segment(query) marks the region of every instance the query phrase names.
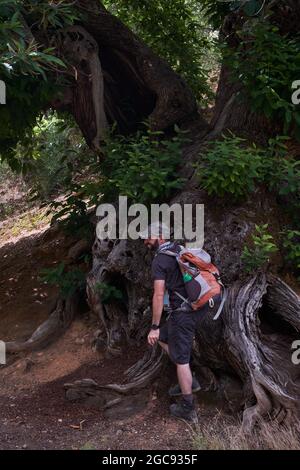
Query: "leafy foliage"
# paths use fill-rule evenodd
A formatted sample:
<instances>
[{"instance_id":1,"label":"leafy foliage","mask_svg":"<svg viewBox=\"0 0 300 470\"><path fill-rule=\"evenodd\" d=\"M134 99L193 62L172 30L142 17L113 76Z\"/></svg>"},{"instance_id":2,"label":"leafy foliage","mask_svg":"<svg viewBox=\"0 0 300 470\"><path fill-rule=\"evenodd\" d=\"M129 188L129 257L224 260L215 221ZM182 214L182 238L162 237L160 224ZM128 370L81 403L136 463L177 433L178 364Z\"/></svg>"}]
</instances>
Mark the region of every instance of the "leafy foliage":
<instances>
[{"instance_id":1,"label":"leafy foliage","mask_svg":"<svg viewBox=\"0 0 300 470\"><path fill-rule=\"evenodd\" d=\"M208 75L211 69L218 66L218 54L216 49L215 36L205 17L198 0L174 0L170 1L160 0L104 0L104 5L109 8L111 12L117 16L135 32L159 55L167 60L170 65L180 74L185 77L198 99L204 103L207 99L212 97L212 92L208 82Z\"/></svg>"},{"instance_id":2,"label":"leafy foliage","mask_svg":"<svg viewBox=\"0 0 300 470\"><path fill-rule=\"evenodd\" d=\"M93 227L90 220L89 210L104 201L113 201L120 195L127 196L130 202L137 202L147 204L163 200L175 189L180 188L185 180L176 175L176 170L181 158L181 146L186 139L178 128L175 137L168 140L162 138L162 132L151 132L148 128L146 132L139 131L136 135L128 137L109 135L104 148L105 160L99 164L97 157L93 154L86 153L82 163L82 168L88 179L83 177L79 180L73 172L64 199L50 201L50 208L48 213L56 212L52 219L52 223L59 221L67 233L76 233L85 238L90 238L93 233Z\"/></svg>"},{"instance_id":3,"label":"leafy foliage","mask_svg":"<svg viewBox=\"0 0 300 470\"><path fill-rule=\"evenodd\" d=\"M216 0L200 0L196 3L199 3L201 9L212 25L217 29L221 26L225 17L230 11L230 5L236 2L223 2Z\"/></svg>"},{"instance_id":4,"label":"leafy foliage","mask_svg":"<svg viewBox=\"0 0 300 470\"><path fill-rule=\"evenodd\" d=\"M267 232L268 224L260 225L255 225L255 232L251 238L251 247L245 246L242 253L242 259L246 272L250 273L258 269L265 268L270 260L270 256L274 253L278 251L278 249L275 243L272 235Z\"/></svg>"},{"instance_id":5,"label":"leafy foliage","mask_svg":"<svg viewBox=\"0 0 300 470\"><path fill-rule=\"evenodd\" d=\"M61 296L65 299L70 295L72 295L76 290L84 288L85 284L85 276L84 272L77 268L67 272L65 269L64 263L60 263L57 267L53 268L49 268L41 270L40 279L47 284L59 287Z\"/></svg>"},{"instance_id":6,"label":"leafy foliage","mask_svg":"<svg viewBox=\"0 0 300 470\"><path fill-rule=\"evenodd\" d=\"M300 280L300 230L286 230L283 234L284 236L283 245L285 252L285 258L295 273L298 274L298 279Z\"/></svg>"},{"instance_id":7,"label":"leafy foliage","mask_svg":"<svg viewBox=\"0 0 300 470\"><path fill-rule=\"evenodd\" d=\"M261 155L261 150L257 148L254 144L250 147L245 146L245 140L234 135L228 136L223 135L223 140L215 141L210 147L206 153L201 155L201 161L198 166L197 171L201 186L210 195L214 194L222 197L226 195L229 195L236 199L242 198L255 189L255 184L263 179L264 171L264 164Z\"/></svg>"},{"instance_id":8,"label":"leafy foliage","mask_svg":"<svg viewBox=\"0 0 300 470\"><path fill-rule=\"evenodd\" d=\"M37 117L50 101L53 96L59 92L64 79L61 73L57 74L65 69L65 65L55 54L53 48L45 47L34 39L30 26L38 27L49 34L53 29L71 24L78 17L71 3L61 2L29 0L25 1L15 0L3 0L0 4L0 77L6 82L7 96L7 104L0 107L0 139L1 143L0 156L2 160L6 159L15 171L21 171L15 158L14 146L20 141L26 144L32 137L32 129L35 125Z\"/></svg>"},{"instance_id":9,"label":"leafy foliage","mask_svg":"<svg viewBox=\"0 0 300 470\"><path fill-rule=\"evenodd\" d=\"M267 21L255 23L251 28L251 35L248 29L239 32L242 41L235 52L225 46L224 53L225 60L232 71L232 79L240 81L244 85L252 107L254 111L263 112L267 118L282 121L284 134L290 133L295 135L300 141L300 107L292 103L292 83L299 79L300 63L300 37L296 39L280 35L277 27L270 25Z\"/></svg>"},{"instance_id":10,"label":"leafy foliage","mask_svg":"<svg viewBox=\"0 0 300 470\"><path fill-rule=\"evenodd\" d=\"M89 208L89 200L84 198L84 194L69 192L63 201L51 201L49 205L50 207L48 214L55 212L55 214L52 218L51 223L58 221L67 234L72 234L76 233L78 237L83 238L90 239L93 233L93 227L91 223L88 210Z\"/></svg>"},{"instance_id":11,"label":"leafy foliage","mask_svg":"<svg viewBox=\"0 0 300 470\"><path fill-rule=\"evenodd\" d=\"M51 28L57 29L58 28L62 28L71 25L76 21L80 19L79 11L74 8L75 3L70 0L68 1L50 1L28 0L23 2L26 12L31 24L38 24L39 27L45 30Z\"/></svg>"},{"instance_id":12,"label":"leafy foliage","mask_svg":"<svg viewBox=\"0 0 300 470\"><path fill-rule=\"evenodd\" d=\"M54 27L62 27L72 23L77 17L71 9L70 4L47 2L32 0L28 1L12 0L2 0L0 6L0 55L1 59L0 68L0 73L8 78L19 75L32 75L30 76L41 75L46 81L46 75L45 70L51 70L56 67L64 67L64 63L54 55L54 48L44 48L37 43L32 34L29 25L33 23L41 28L45 30L50 26Z\"/></svg>"},{"instance_id":13,"label":"leafy foliage","mask_svg":"<svg viewBox=\"0 0 300 470\"><path fill-rule=\"evenodd\" d=\"M246 1L238 0L198 0L202 10L206 16L215 28L220 28L223 22L225 17L231 12L236 11L240 11L244 15L251 17L261 14L264 10L264 0L244 0Z\"/></svg>"},{"instance_id":14,"label":"leafy foliage","mask_svg":"<svg viewBox=\"0 0 300 470\"><path fill-rule=\"evenodd\" d=\"M123 298L123 294L121 290L114 286L107 283L102 282L98 282L95 286L96 291L100 293L102 303L105 304L110 303L110 302L115 300L120 302Z\"/></svg>"},{"instance_id":15,"label":"leafy foliage","mask_svg":"<svg viewBox=\"0 0 300 470\"><path fill-rule=\"evenodd\" d=\"M264 159L265 171L264 182L268 185L269 189L277 194L284 205L286 213L288 212L295 227L300 227L299 217L298 216L300 208L300 162L293 157L290 156L288 150L286 142L290 138L286 136L278 136L274 139L269 139L269 147L265 154Z\"/></svg>"},{"instance_id":16,"label":"leafy foliage","mask_svg":"<svg viewBox=\"0 0 300 470\"><path fill-rule=\"evenodd\" d=\"M252 192L258 183L265 183L268 188L280 196L289 196L289 201L293 211L299 208L300 180L300 162L289 156L286 144L287 136L279 136L269 139L269 145L265 148L259 148L253 143L250 147L243 138L232 135L223 135L223 140L216 141L211 144L206 153L201 154L201 161L197 167L197 173L200 181L201 187L211 194L222 196L230 196L237 200Z\"/></svg>"},{"instance_id":17,"label":"leafy foliage","mask_svg":"<svg viewBox=\"0 0 300 470\"><path fill-rule=\"evenodd\" d=\"M176 171L181 159L181 147L185 139L182 132L177 128L176 135L172 138L168 140L162 138L163 132L153 132L148 128L146 132L138 131L136 135L127 138L120 136L106 141L105 151L106 158L101 170L106 178L103 189L104 194L115 195L121 194L128 197L131 202L137 202L147 204L162 200L168 197L173 190L181 187L184 181L182 177L176 176Z\"/></svg>"},{"instance_id":18,"label":"leafy foliage","mask_svg":"<svg viewBox=\"0 0 300 470\"><path fill-rule=\"evenodd\" d=\"M87 151L86 145L81 135L70 119L60 117L54 112L48 112L46 115L37 120L36 124L32 131L32 137L18 144L15 150L15 156L18 166L21 170L24 177L30 184L33 192L37 195L39 199L46 200L53 195L65 190L69 187L73 174L80 165L80 160Z\"/></svg>"},{"instance_id":19,"label":"leafy foliage","mask_svg":"<svg viewBox=\"0 0 300 470\"><path fill-rule=\"evenodd\" d=\"M299 198L300 190L300 161L290 158L289 160L283 159L278 162L278 166L274 169L271 182L270 181L271 187L277 188L278 194L281 195L294 195Z\"/></svg>"}]
</instances>

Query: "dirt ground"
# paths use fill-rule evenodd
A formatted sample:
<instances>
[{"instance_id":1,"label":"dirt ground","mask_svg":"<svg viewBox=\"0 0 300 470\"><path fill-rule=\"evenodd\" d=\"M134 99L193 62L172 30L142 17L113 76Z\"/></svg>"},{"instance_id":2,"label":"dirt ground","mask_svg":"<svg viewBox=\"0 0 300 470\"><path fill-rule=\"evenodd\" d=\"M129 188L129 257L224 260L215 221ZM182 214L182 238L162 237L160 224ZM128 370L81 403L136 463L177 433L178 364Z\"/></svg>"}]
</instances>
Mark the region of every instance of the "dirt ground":
<instances>
[{"instance_id":1,"label":"dirt ground","mask_svg":"<svg viewBox=\"0 0 300 470\"><path fill-rule=\"evenodd\" d=\"M164 392L159 397L154 393L149 403L143 412L124 420L108 419L97 409L88 408L66 401L63 384L82 378L92 378L100 384L119 382L123 372L136 361L139 351L127 350L122 356L122 360L106 358L92 351L90 344L93 338L93 320L84 320L76 320L69 331L54 344L42 351L32 353L19 359L11 365L0 370L0 402L1 411L0 434L1 449L166 449L185 449L191 446L189 429L184 423L168 418L168 401Z\"/></svg>"},{"instance_id":2,"label":"dirt ground","mask_svg":"<svg viewBox=\"0 0 300 470\"><path fill-rule=\"evenodd\" d=\"M65 395L64 384L85 378L94 379L98 384L121 383L125 380L124 372L142 356L147 345L124 349L121 357L107 358L104 352L95 351L92 347L99 325L94 313L86 311L77 317L69 329L55 342L42 350L10 357L7 366L0 366L0 450L23 449L87 449L122 450L131 449L164 450L212 449L270 448L293 449L299 448L298 437L291 429L283 434L281 429L267 430L263 442L260 434L251 445L247 438L241 439L238 412L230 413L224 406L224 397L217 393L201 392L197 394L196 404L200 423L197 434L193 434L191 427L185 423L170 417L168 411L170 403L167 392L170 385L176 381L174 368L170 367L150 389L147 404L140 412L125 419L120 416L109 417L105 412L67 401ZM46 284L40 279L41 269L52 267L65 260L69 249L75 243L74 239L55 229L50 230L48 221L37 208L22 207L22 194L20 189L13 194L13 200L6 202L6 190L0 191L0 242L0 341L27 340L35 329L48 317L55 304L58 293L58 288ZM286 282L300 292L294 279L287 275ZM232 403L240 403L240 392L237 388L236 395L232 397ZM7 217L7 207L13 207L12 217ZM274 432L278 432L274 448Z\"/></svg>"},{"instance_id":3,"label":"dirt ground","mask_svg":"<svg viewBox=\"0 0 300 470\"><path fill-rule=\"evenodd\" d=\"M167 394L167 389L175 379L174 375L164 376L151 392L151 399L143 411L126 419L107 419L99 409L88 408L66 401L63 384L83 378L91 378L102 384L121 382L123 374L144 352L145 346L138 350L130 348L124 351L121 358L107 358L104 354L94 351L91 346L98 327L97 319L88 312L77 318L63 336L43 350L16 356L7 366L0 366L0 449L140 449L190 449L192 444L190 427L183 422L169 417L168 410L170 404ZM72 241L61 233L44 229L12 239L1 240L0 253L0 339L5 341L14 340L25 340L48 316L57 295L57 288L46 285L39 278L41 269L53 266L64 258ZM198 409L199 417L206 420L217 411L215 405L209 406L199 398Z\"/></svg>"}]
</instances>

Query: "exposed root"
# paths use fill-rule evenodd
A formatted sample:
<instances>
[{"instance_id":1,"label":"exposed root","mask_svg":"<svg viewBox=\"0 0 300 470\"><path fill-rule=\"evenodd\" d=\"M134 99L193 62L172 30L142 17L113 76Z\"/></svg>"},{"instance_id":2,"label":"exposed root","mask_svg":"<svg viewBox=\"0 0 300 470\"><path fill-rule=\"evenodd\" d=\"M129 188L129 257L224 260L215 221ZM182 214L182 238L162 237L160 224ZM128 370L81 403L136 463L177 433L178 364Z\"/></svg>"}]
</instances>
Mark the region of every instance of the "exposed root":
<instances>
[{"instance_id":1,"label":"exposed root","mask_svg":"<svg viewBox=\"0 0 300 470\"><path fill-rule=\"evenodd\" d=\"M147 388L158 376L165 362L163 351L156 347L146 353L142 359L125 372L127 383L123 384L117 384L99 385L93 380L89 379L85 379L65 384L64 387L66 391L66 398L71 401L81 402L82 404L95 406L103 410L109 408L122 405L127 406L128 402L128 396L132 397L148 395Z\"/></svg>"},{"instance_id":2,"label":"exposed root","mask_svg":"<svg viewBox=\"0 0 300 470\"><path fill-rule=\"evenodd\" d=\"M59 298L53 311L47 320L38 327L27 341L21 342L6 342L6 349L7 353L12 353L25 352L36 350L46 346L58 338L62 334L65 332L72 322L77 312L80 295L77 291L76 293L70 296L65 300Z\"/></svg>"},{"instance_id":3,"label":"exposed root","mask_svg":"<svg viewBox=\"0 0 300 470\"><path fill-rule=\"evenodd\" d=\"M299 412L299 404L300 370L292 363L291 352L291 344L298 334L300 326L300 299L283 281L272 275L259 274L243 286L231 289L224 316L227 356L234 367L241 377L250 375L252 388L257 403L244 411L243 428L249 431L262 419L280 415L280 420L285 422L292 411L296 417Z\"/></svg>"},{"instance_id":4,"label":"exposed root","mask_svg":"<svg viewBox=\"0 0 300 470\"><path fill-rule=\"evenodd\" d=\"M243 283L237 281L228 290L228 295L223 312L217 321L213 321L214 312L208 312L201 319L196 335L194 354L198 364L206 374L208 390L216 389L218 373L235 376L241 384L241 407L245 406L243 418L243 432L250 432L254 427L266 420L276 420L286 424L290 417L299 413L300 370L292 361L291 347L294 340L299 339L300 323L300 303L299 296L276 276L261 272ZM132 280L132 272L139 273L141 263L151 261L142 259L142 253L136 256L138 250L126 241L102 242L98 240L94 246L94 267L88 278L88 296L91 308L99 313L99 318L106 329L108 350L117 348L116 338L126 331L126 340L134 337L137 342L139 329L142 329L141 339L150 325L151 316L142 295L146 277ZM115 393L124 394L132 394L144 387L147 382L159 372L160 366L151 352L127 371L129 383L122 385L115 384L106 386L105 390L109 389ZM112 303L103 305L100 295L95 293L94 287L98 281L114 284L126 292L126 301L123 305ZM141 307L137 308L141 299Z\"/></svg>"}]
</instances>

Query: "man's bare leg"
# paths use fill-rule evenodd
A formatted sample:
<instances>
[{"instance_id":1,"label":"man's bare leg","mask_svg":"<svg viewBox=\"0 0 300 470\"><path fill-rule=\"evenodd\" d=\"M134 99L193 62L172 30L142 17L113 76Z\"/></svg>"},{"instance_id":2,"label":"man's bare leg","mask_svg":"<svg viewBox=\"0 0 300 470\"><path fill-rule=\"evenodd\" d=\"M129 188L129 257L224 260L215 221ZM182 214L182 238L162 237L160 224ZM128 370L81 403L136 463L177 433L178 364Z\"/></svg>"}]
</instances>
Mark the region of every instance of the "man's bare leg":
<instances>
[{"instance_id":1,"label":"man's bare leg","mask_svg":"<svg viewBox=\"0 0 300 470\"><path fill-rule=\"evenodd\" d=\"M183 395L191 395L192 393L192 381L193 379L191 370L189 364L177 364L177 371L178 381Z\"/></svg>"},{"instance_id":2,"label":"man's bare leg","mask_svg":"<svg viewBox=\"0 0 300 470\"><path fill-rule=\"evenodd\" d=\"M189 364L179 365L181 364L176 364L177 370L177 375L180 389L183 396L190 402L192 401L192 393L193 378L190 366ZM159 344L167 353L170 357L168 344L158 341Z\"/></svg>"},{"instance_id":3,"label":"man's bare leg","mask_svg":"<svg viewBox=\"0 0 300 470\"><path fill-rule=\"evenodd\" d=\"M188 364L180 365L182 364L176 364L177 370L177 374L179 385L183 395L188 395L192 394L192 383L193 379L192 374L190 367L190 365ZM167 353L169 356L169 349L168 344L165 343L159 340L159 344Z\"/></svg>"}]
</instances>

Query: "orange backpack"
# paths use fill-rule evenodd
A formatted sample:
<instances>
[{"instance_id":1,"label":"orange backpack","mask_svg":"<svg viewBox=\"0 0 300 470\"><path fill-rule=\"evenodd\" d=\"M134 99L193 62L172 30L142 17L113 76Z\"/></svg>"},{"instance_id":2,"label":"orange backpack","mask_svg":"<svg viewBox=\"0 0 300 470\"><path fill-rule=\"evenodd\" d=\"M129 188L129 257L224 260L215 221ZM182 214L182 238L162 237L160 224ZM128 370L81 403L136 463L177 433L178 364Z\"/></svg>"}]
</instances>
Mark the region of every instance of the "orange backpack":
<instances>
[{"instance_id":1,"label":"orange backpack","mask_svg":"<svg viewBox=\"0 0 300 470\"><path fill-rule=\"evenodd\" d=\"M211 263L211 257L205 250L196 248L197 249L187 249L183 247L178 247L181 249L177 251L173 251L170 249L162 250L161 252L171 256L175 256L182 274L188 299L186 299L178 293L175 292L183 301L191 306L193 310L198 310L208 302L212 306L212 297L221 294L223 286L223 292L221 304L217 313L213 319L217 319L221 312L226 298L224 285L221 280L219 271L215 265Z\"/></svg>"}]
</instances>

